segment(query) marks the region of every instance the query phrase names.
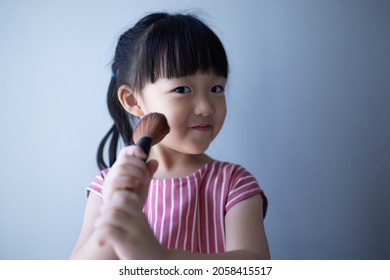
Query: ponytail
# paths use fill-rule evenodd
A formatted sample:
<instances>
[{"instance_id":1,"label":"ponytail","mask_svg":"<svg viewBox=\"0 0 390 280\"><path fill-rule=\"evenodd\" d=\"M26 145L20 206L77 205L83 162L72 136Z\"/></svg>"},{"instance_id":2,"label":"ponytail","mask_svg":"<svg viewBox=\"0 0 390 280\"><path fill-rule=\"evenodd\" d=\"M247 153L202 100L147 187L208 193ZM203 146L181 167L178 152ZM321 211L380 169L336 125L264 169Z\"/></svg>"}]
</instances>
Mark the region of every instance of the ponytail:
<instances>
[{"instance_id":1,"label":"ponytail","mask_svg":"<svg viewBox=\"0 0 390 280\"><path fill-rule=\"evenodd\" d=\"M118 137L119 135L116 129L115 125L113 125L110 129L105 135L101 141L98 147L97 158L97 163L100 170L106 169L108 167L105 161L104 160L104 155L103 157L104 152L104 148L111 134L112 134L111 140L109 148L109 165L112 166L116 159L114 153L114 157L112 157L113 153L112 154L112 150L116 151L117 141L118 143Z\"/></svg>"},{"instance_id":2,"label":"ponytail","mask_svg":"<svg viewBox=\"0 0 390 280\"><path fill-rule=\"evenodd\" d=\"M117 83L117 77L113 74L109 85L107 97L107 105L111 116L115 123L112 126L102 139L98 147L97 158L97 164L100 170L105 169L112 166L116 160L117 156L117 152L119 148L119 138L121 137L125 145L130 145L134 144L132 138L133 134L133 130L130 124L129 118L130 118L129 114L124 110L119 101L117 97L117 92L118 88ZM109 164L108 166L104 159L104 149L109 140L108 152Z\"/></svg>"}]
</instances>

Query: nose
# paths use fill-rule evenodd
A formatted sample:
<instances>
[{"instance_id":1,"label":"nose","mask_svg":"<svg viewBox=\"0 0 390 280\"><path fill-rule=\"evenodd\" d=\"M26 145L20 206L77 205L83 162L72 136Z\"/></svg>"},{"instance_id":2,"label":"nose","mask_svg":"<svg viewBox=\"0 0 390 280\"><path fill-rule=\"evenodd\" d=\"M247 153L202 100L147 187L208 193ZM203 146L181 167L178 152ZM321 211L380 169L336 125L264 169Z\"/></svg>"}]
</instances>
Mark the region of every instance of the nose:
<instances>
[{"instance_id":1,"label":"nose","mask_svg":"<svg viewBox=\"0 0 390 280\"><path fill-rule=\"evenodd\" d=\"M198 115L206 117L214 114L214 107L212 103L211 99L209 96L209 94L201 94L194 100L195 102L194 114L200 116Z\"/></svg>"}]
</instances>

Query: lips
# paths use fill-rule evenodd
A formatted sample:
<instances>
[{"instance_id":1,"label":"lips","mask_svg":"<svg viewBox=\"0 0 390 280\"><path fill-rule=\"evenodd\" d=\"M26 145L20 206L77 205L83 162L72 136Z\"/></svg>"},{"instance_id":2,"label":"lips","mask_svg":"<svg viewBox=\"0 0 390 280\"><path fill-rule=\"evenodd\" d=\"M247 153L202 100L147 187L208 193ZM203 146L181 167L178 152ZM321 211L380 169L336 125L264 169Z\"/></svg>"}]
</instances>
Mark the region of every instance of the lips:
<instances>
[{"instance_id":1,"label":"lips","mask_svg":"<svg viewBox=\"0 0 390 280\"><path fill-rule=\"evenodd\" d=\"M191 127L194 129L200 131L210 131L212 129L212 125L208 124L199 124Z\"/></svg>"}]
</instances>

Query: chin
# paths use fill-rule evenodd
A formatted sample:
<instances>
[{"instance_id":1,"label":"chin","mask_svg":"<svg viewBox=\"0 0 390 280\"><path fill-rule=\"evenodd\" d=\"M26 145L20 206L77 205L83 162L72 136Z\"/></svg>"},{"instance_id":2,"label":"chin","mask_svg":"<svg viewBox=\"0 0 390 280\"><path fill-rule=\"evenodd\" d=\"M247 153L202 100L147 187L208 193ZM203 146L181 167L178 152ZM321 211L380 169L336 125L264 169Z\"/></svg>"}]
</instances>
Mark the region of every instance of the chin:
<instances>
[{"instance_id":1,"label":"chin","mask_svg":"<svg viewBox=\"0 0 390 280\"><path fill-rule=\"evenodd\" d=\"M194 155L199 155L205 153L209 146L209 145L205 146L200 146L202 147L197 146L192 148L193 149L188 149L188 152L186 153Z\"/></svg>"}]
</instances>

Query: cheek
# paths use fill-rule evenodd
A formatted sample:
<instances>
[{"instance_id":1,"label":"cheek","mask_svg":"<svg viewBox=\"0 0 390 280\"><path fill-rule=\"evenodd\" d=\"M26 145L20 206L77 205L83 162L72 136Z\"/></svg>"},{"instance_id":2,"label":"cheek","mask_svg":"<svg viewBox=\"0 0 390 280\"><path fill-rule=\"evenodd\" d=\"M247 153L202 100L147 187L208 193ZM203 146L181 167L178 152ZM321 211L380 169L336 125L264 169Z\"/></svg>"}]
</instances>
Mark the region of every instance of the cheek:
<instances>
[{"instance_id":1,"label":"cheek","mask_svg":"<svg viewBox=\"0 0 390 280\"><path fill-rule=\"evenodd\" d=\"M186 121L187 119L185 115L181 114L175 110L172 110L164 113L168 121L169 126L171 127L171 131L173 132L177 131L177 132L181 130L182 128L186 126Z\"/></svg>"},{"instance_id":2,"label":"cheek","mask_svg":"<svg viewBox=\"0 0 390 280\"><path fill-rule=\"evenodd\" d=\"M170 127L170 131L167 135L163 140L162 143L171 146L173 142L174 143L178 144L177 140L184 139L184 138L186 134L186 124L184 116L178 116L175 111L173 111L168 112L162 112L166 117L169 125Z\"/></svg>"},{"instance_id":3,"label":"cheek","mask_svg":"<svg viewBox=\"0 0 390 280\"><path fill-rule=\"evenodd\" d=\"M222 128L222 126L226 117L227 111L226 102L221 102L219 105L218 109L216 111L216 119L218 119L219 124Z\"/></svg>"}]
</instances>

